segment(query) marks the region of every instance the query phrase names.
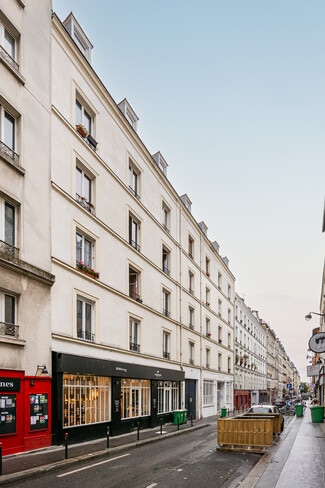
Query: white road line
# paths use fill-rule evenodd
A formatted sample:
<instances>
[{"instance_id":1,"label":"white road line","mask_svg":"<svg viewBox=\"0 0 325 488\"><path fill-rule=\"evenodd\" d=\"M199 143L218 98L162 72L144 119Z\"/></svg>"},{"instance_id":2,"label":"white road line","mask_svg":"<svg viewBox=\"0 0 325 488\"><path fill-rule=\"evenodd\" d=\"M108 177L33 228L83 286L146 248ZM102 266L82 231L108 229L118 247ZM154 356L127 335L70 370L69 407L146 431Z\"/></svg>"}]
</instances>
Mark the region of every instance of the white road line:
<instances>
[{"instance_id":1,"label":"white road line","mask_svg":"<svg viewBox=\"0 0 325 488\"><path fill-rule=\"evenodd\" d=\"M157 484L157 483L153 483L149 485L145 488L153 488L158 485Z\"/></svg>"},{"instance_id":2,"label":"white road line","mask_svg":"<svg viewBox=\"0 0 325 488\"><path fill-rule=\"evenodd\" d=\"M129 453L112 458L108 459L104 461L93 464L92 465L77 469L63 474L57 475L57 477L64 477L81 471L93 468L93 467L107 463L130 455Z\"/></svg>"}]
</instances>

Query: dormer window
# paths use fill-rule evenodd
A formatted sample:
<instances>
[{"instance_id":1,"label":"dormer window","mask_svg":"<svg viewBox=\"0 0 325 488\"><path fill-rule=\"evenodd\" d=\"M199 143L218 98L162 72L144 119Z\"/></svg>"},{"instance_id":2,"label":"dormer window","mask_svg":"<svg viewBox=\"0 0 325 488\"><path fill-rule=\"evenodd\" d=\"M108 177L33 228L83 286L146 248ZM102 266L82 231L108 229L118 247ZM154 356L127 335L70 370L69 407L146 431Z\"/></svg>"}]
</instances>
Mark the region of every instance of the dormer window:
<instances>
[{"instance_id":1,"label":"dormer window","mask_svg":"<svg viewBox=\"0 0 325 488\"><path fill-rule=\"evenodd\" d=\"M90 63L91 61L91 50L93 46L78 22L74 16L71 11L68 17L64 20L63 24L65 28L78 47L81 52Z\"/></svg>"},{"instance_id":2,"label":"dormer window","mask_svg":"<svg viewBox=\"0 0 325 488\"><path fill-rule=\"evenodd\" d=\"M137 123L139 119L132 108L127 99L123 99L118 105L119 108L135 131L137 131Z\"/></svg>"}]
</instances>

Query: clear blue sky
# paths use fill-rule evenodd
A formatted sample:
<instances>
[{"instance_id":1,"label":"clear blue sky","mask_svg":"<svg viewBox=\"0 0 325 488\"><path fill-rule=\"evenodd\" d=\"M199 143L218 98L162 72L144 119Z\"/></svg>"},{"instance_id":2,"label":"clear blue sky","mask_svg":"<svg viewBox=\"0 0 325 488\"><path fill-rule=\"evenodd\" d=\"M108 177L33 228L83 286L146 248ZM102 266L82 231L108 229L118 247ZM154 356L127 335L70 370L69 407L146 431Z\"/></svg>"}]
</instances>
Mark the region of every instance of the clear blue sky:
<instances>
[{"instance_id":1,"label":"clear blue sky","mask_svg":"<svg viewBox=\"0 0 325 488\"><path fill-rule=\"evenodd\" d=\"M208 227L208 238L219 241L221 253L230 259L230 268L236 277L236 289L250 307L259 310L260 315L274 329L303 378L306 379L306 355L311 329L318 324L317 318L307 323L303 317L310 311L319 311L322 271L325 254L325 236L322 232L322 217L325 192L325 28L325 0L92 0L53 0L53 9L62 21L72 11L94 45L92 60L93 67L117 103L126 97L139 117L138 134L153 155L159 149L169 165L168 177L179 194L187 193L192 201L192 212L197 221L204 220Z\"/></svg>"}]
</instances>

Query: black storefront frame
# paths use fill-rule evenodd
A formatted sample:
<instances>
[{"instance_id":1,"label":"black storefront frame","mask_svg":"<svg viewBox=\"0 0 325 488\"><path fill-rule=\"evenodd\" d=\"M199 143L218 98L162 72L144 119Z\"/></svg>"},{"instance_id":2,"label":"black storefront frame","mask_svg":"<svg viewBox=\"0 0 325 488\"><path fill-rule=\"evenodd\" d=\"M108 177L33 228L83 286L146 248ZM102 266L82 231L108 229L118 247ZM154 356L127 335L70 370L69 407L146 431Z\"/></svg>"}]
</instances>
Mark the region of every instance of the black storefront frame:
<instances>
[{"instance_id":1,"label":"black storefront frame","mask_svg":"<svg viewBox=\"0 0 325 488\"><path fill-rule=\"evenodd\" d=\"M183 371L132 364L79 356L57 352L52 352L53 390L53 421L52 444L63 444L65 433L69 433L69 442L76 442L105 437L108 426L112 436L130 432L137 427L144 428L155 427L160 424L172 421L172 413L158 414L158 386L160 381L175 381L179 383L179 404L181 400L181 382L185 380L185 375ZM63 428L63 373L72 374L93 375L111 378L111 420L107 422ZM121 378L142 379L150 379L150 415L145 417L135 417L122 420L120 411L121 383Z\"/></svg>"}]
</instances>

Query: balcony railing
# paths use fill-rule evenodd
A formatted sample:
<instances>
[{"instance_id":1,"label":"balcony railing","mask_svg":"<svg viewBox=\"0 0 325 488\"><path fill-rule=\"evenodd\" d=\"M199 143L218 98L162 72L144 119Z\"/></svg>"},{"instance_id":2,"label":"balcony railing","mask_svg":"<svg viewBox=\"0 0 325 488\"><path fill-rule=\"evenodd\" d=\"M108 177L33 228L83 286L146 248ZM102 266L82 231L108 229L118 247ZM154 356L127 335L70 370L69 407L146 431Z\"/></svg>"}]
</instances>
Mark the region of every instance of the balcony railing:
<instances>
[{"instance_id":1,"label":"balcony railing","mask_svg":"<svg viewBox=\"0 0 325 488\"><path fill-rule=\"evenodd\" d=\"M92 333L88 331L78 330L78 331L77 335L79 339L90 342L94 342L95 338L95 334Z\"/></svg>"},{"instance_id":2,"label":"balcony railing","mask_svg":"<svg viewBox=\"0 0 325 488\"><path fill-rule=\"evenodd\" d=\"M163 311L163 315L167 317L171 316L170 315L170 313L168 309L164 308Z\"/></svg>"},{"instance_id":3,"label":"balcony railing","mask_svg":"<svg viewBox=\"0 0 325 488\"><path fill-rule=\"evenodd\" d=\"M130 349L131 351L140 352L140 344L135 343L131 342L130 343Z\"/></svg>"},{"instance_id":4,"label":"balcony railing","mask_svg":"<svg viewBox=\"0 0 325 488\"><path fill-rule=\"evenodd\" d=\"M168 275L169 277L170 273L170 271L166 266L162 266L164 267L162 268L164 273Z\"/></svg>"},{"instance_id":5,"label":"balcony railing","mask_svg":"<svg viewBox=\"0 0 325 488\"><path fill-rule=\"evenodd\" d=\"M16 166L19 166L19 157L17 153L3 142L1 140L0 143L0 156L4 157L4 159L5 159Z\"/></svg>"},{"instance_id":6,"label":"balcony railing","mask_svg":"<svg viewBox=\"0 0 325 488\"><path fill-rule=\"evenodd\" d=\"M136 241L130 240L129 243L131 246L139 252L140 252L140 247L138 243Z\"/></svg>"},{"instance_id":7,"label":"balcony railing","mask_svg":"<svg viewBox=\"0 0 325 488\"><path fill-rule=\"evenodd\" d=\"M0 240L0 253L3 253L9 256L11 256L17 258L19 257L19 249L4 241Z\"/></svg>"},{"instance_id":8,"label":"balcony railing","mask_svg":"<svg viewBox=\"0 0 325 488\"><path fill-rule=\"evenodd\" d=\"M95 215L95 208L93 204L85 199L86 198L81 196L77 194L76 195L76 201L84 208L92 214Z\"/></svg>"},{"instance_id":9,"label":"balcony railing","mask_svg":"<svg viewBox=\"0 0 325 488\"><path fill-rule=\"evenodd\" d=\"M189 360L189 364L194 365L194 359L190 358Z\"/></svg>"},{"instance_id":10,"label":"balcony railing","mask_svg":"<svg viewBox=\"0 0 325 488\"><path fill-rule=\"evenodd\" d=\"M163 351L163 358L168 359L169 361L170 357L170 352L166 351Z\"/></svg>"},{"instance_id":11,"label":"balcony railing","mask_svg":"<svg viewBox=\"0 0 325 488\"><path fill-rule=\"evenodd\" d=\"M19 326L17 325L12 324L4 322L0 322L0 336L6 336L18 338L19 334Z\"/></svg>"},{"instance_id":12,"label":"balcony railing","mask_svg":"<svg viewBox=\"0 0 325 488\"><path fill-rule=\"evenodd\" d=\"M129 186L129 191L139 200L141 200L141 198L139 194L138 195L134 188L131 187L133 186Z\"/></svg>"}]
</instances>

